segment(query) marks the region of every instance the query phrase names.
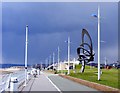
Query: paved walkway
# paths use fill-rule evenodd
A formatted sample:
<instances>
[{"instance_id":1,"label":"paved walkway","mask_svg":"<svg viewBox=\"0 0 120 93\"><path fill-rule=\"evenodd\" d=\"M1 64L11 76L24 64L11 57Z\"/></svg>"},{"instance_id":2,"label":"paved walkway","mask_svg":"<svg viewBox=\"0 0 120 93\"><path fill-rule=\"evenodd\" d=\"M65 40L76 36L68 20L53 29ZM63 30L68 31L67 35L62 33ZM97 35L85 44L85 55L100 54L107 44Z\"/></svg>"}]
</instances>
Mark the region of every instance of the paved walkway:
<instances>
[{"instance_id":1,"label":"paved walkway","mask_svg":"<svg viewBox=\"0 0 120 93\"><path fill-rule=\"evenodd\" d=\"M60 87L58 88L62 91L98 91L96 90L91 88L77 83L69 80L61 77L59 76L49 76L49 77L57 87Z\"/></svg>"},{"instance_id":2,"label":"paved walkway","mask_svg":"<svg viewBox=\"0 0 120 93\"><path fill-rule=\"evenodd\" d=\"M98 91L96 90L83 85L77 83L61 77L57 75L44 72L45 73L41 73L38 77L37 75L37 78L33 78L31 79L26 87L24 87L22 91L58 91L58 93L62 91L62 92L65 91Z\"/></svg>"},{"instance_id":3,"label":"paved walkway","mask_svg":"<svg viewBox=\"0 0 120 93\"><path fill-rule=\"evenodd\" d=\"M57 91L57 90L51 83L47 77L43 74L40 75L38 75L35 79L34 77L29 81L27 86L25 88L24 87L22 91Z\"/></svg>"}]
</instances>

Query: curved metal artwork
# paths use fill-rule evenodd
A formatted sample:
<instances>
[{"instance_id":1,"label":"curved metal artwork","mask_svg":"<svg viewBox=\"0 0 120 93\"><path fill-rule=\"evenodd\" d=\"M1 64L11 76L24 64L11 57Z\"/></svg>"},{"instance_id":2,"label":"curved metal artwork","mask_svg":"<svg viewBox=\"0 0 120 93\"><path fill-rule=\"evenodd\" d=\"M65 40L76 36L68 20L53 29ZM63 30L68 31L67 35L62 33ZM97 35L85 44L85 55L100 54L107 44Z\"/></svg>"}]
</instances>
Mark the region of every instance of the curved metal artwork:
<instances>
[{"instance_id":1,"label":"curved metal artwork","mask_svg":"<svg viewBox=\"0 0 120 93\"><path fill-rule=\"evenodd\" d=\"M87 30L85 29L83 29L82 32L82 42L78 48L77 49L78 59L80 62L81 64L82 62L81 73L83 73L85 68L85 64L91 61L94 61L94 57L95 53L93 53L93 49L92 40ZM87 38L87 42L86 40L86 37L85 36L89 37ZM89 42L88 43L88 41L89 41Z\"/></svg>"}]
</instances>

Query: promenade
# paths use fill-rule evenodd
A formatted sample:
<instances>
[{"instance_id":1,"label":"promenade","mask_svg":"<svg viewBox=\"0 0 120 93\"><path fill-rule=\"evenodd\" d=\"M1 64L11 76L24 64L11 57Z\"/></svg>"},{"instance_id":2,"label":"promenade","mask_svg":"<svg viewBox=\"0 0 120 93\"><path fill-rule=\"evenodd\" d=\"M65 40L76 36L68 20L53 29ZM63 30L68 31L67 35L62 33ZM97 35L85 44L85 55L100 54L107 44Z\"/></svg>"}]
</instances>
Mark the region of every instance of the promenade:
<instances>
[{"instance_id":1,"label":"promenade","mask_svg":"<svg viewBox=\"0 0 120 93\"><path fill-rule=\"evenodd\" d=\"M22 88L21 91L29 91L27 92L34 91L54 91L59 93L59 92L63 93L61 92L68 91L98 91L96 90L83 85L77 83L61 77L55 74L48 73L44 72L40 72L42 73L35 78L34 77L32 78L31 79L27 84L27 86Z\"/></svg>"}]
</instances>

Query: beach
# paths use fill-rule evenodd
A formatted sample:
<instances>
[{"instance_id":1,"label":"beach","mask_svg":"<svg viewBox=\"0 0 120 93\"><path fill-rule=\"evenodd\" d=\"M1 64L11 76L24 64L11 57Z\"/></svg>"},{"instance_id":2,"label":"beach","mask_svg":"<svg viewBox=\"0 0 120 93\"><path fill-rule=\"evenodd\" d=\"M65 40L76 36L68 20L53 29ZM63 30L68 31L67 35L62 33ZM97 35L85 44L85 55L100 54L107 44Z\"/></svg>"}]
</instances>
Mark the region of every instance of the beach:
<instances>
[{"instance_id":1,"label":"beach","mask_svg":"<svg viewBox=\"0 0 120 93\"><path fill-rule=\"evenodd\" d=\"M17 77L20 83L24 80L24 67L20 66L12 66L14 67L4 68L0 68L0 91L1 91L6 89L6 85L7 87L11 79L11 77Z\"/></svg>"},{"instance_id":2,"label":"beach","mask_svg":"<svg viewBox=\"0 0 120 93\"><path fill-rule=\"evenodd\" d=\"M9 68L1 68L0 70L0 74L8 74L13 73L17 71L23 70L23 67L11 67Z\"/></svg>"}]
</instances>

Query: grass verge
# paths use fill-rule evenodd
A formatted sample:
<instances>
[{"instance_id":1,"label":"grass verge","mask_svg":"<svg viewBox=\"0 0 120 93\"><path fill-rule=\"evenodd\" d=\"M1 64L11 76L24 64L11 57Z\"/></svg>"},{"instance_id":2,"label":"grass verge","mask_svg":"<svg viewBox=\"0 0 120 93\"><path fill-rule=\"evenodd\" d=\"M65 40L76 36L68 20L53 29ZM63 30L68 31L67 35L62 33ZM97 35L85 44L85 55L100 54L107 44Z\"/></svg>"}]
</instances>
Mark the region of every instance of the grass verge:
<instances>
[{"instance_id":1,"label":"grass verge","mask_svg":"<svg viewBox=\"0 0 120 93\"><path fill-rule=\"evenodd\" d=\"M75 74L73 70L70 71L70 75L68 76L70 76L82 79L97 83L105 85L116 88L120 88L118 86L118 69L108 69L110 70L106 69L102 69L102 72L100 81L97 80L97 68L90 68L90 66L86 66L85 71L86 72L82 73L79 72L80 70L81 65L77 65L75 70L76 72Z\"/></svg>"}]
</instances>

